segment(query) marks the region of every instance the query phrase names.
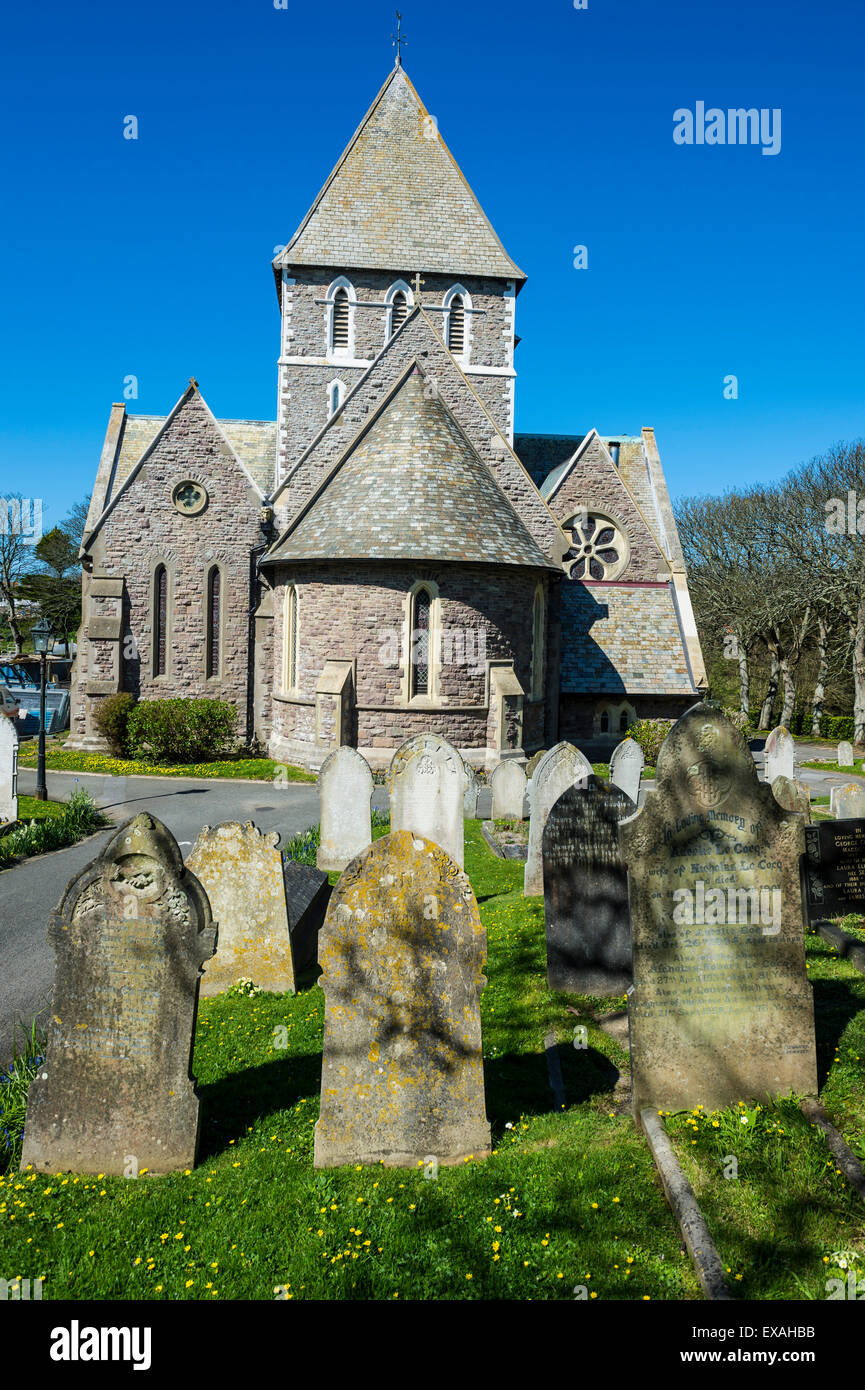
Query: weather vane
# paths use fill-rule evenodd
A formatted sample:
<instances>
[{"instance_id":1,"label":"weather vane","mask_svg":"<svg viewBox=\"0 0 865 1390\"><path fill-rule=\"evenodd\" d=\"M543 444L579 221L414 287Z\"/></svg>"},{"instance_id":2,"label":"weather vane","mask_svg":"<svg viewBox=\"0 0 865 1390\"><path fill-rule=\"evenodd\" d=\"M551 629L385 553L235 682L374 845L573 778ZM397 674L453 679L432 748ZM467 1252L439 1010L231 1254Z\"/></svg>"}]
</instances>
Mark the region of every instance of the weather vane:
<instances>
[{"instance_id":1,"label":"weather vane","mask_svg":"<svg viewBox=\"0 0 865 1390\"><path fill-rule=\"evenodd\" d=\"M397 33L391 35L393 46L397 49L396 65L401 67L401 47L408 43L401 33L401 16L400 12L395 12L397 20Z\"/></svg>"}]
</instances>

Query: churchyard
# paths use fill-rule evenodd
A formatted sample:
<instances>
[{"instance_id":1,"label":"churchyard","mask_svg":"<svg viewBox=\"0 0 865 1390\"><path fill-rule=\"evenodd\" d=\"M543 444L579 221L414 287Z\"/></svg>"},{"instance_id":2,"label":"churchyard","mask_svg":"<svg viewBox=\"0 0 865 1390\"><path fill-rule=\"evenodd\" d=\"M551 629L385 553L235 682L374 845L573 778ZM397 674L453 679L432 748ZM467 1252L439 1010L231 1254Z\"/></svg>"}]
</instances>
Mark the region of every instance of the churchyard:
<instances>
[{"instance_id":1,"label":"churchyard","mask_svg":"<svg viewBox=\"0 0 865 1390\"><path fill-rule=\"evenodd\" d=\"M626 740L613 757L614 784L598 776L575 749L559 744L528 768L501 763L486 794L494 817L517 825L528 815L525 861L493 853L478 815L478 790L455 748L427 734L398 749L387 778L391 819L370 813L371 778L358 753L342 748L320 771L321 831L280 848L278 835L235 823L203 828L185 863L171 834L146 812L125 823L69 885L48 927L57 969L47 1040L34 1039L2 1088L5 1171L0 1171L0 1256L13 1290L40 1278L43 1299L222 1300L226 1299L819 1300L854 1297L865 1253L865 1011L865 823L859 819L809 824L793 765L768 785L736 732L714 710L700 705L675 726L658 761L657 785L636 813L641 767Z\"/></svg>"}]
</instances>

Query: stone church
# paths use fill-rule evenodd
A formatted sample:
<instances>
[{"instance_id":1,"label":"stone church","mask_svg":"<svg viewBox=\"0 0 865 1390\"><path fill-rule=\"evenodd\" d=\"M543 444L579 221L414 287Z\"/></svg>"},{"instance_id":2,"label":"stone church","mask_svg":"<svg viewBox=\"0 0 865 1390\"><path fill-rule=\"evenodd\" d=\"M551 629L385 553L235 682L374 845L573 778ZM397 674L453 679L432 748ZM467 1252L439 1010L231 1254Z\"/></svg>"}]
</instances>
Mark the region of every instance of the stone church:
<instances>
[{"instance_id":1,"label":"stone church","mask_svg":"<svg viewBox=\"0 0 865 1390\"><path fill-rule=\"evenodd\" d=\"M340 743L355 746L378 768L409 735L434 730L456 745L479 768L568 739L600 751L639 717L676 717L696 700L705 678L681 549L654 434L515 434L515 306L526 277L504 248L398 61L294 235L272 263L281 322L276 421L216 419L193 378L168 416L128 415L124 404L112 405L82 548L83 618L74 670L70 747L103 748L93 717L101 699L120 690L144 699L207 696L229 701L238 709L238 733L279 760L314 768Z\"/></svg>"}]
</instances>

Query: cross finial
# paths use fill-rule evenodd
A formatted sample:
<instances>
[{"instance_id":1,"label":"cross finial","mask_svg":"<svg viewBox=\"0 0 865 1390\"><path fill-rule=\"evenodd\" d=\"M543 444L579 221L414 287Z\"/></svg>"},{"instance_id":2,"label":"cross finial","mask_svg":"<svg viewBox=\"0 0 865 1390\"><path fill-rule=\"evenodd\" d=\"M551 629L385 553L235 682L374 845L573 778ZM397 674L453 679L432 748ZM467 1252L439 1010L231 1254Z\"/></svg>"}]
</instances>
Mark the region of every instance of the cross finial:
<instances>
[{"instance_id":1,"label":"cross finial","mask_svg":"<svg viewBox=\"0 0 865 1390\"><path fill-rule=\"evenodd\" d=\"M401 16L400 12L395 12L397 20L397 31L396 35L391 35L393 46L397 49L396 64L397 67L401 66L401 46L407 44L407 40L401 35Z\"/></svg>"},{"instance_id":2,"label":"cross finial","mask_svg":"<svg viewBox=\"0 0 865 1390\"><path fill-rule=\"evenodd\" d=\"M416 305L422 303L422 295L421 288L425 282L421 276L419 271L416 271L414 278L414 282L413 286Z\"/></svg>"}]
</instances>

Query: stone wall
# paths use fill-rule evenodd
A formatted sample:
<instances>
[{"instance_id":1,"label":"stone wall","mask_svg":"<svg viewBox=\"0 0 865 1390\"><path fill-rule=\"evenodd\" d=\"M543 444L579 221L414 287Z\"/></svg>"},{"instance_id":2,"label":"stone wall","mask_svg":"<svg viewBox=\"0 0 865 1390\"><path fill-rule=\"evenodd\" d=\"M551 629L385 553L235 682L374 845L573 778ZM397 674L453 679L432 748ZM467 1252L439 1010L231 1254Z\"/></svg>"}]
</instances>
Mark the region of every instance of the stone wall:
<instances>
[{"instance_id":1,"label":"stone wall","mask_svg":"<svg viewBox=\"0 0 865 1390\"><path fill-rule=\"evenodd\" d=\"M385 345L389 312L382 304L388 291L398 279L412 285L412 272L345 271L360 305L353 310L354 352L352 359L341 359L328 353L329 308L324 302L329 285L338 277L333 269L296 268L294 283L283 283L282 358L279 374L280 457L281 476L297 460L329 418L328 385L340 379L350 392ZM509 282L473 277L456 278L426 274L422 288L423 304L438 333L443 336L445 315L440 312L446 294L458 283L469 293L472 303L469 356L466 377L507 439L512 423L513 297L505 294ZM508 375L473 372L472 367L498 368ZM302 363L284 360L301 356L310 360ZM348 365L348 360L362 365Z\"/></svg>"},{"instance_id":2,"label":"stone wall","mask_svg":"<svg viewBox=\"0 0 865 1390\"><path fill-rule=\"evenodd\" d=\"M405 738L424 729L438 732L461 749L485 750L487 745L488 691L487 660L512 660L517 678L528 696L531 676L532 612L537 573L512 567L380 564L282 566L274 576L274 700L270 755L281 760L309 762L316 739L315 690L326 659L355 661L356 712L350 741L382 765ZM438 700L404 700L407 597L414 583L427 580L438 597L443 642ZM298 671L296 690L289 697L282 691L284 594L289 581L297 585ZM543 725L544 702L527 702L525 719L536 742Z\"/></svg>"},{"instance_id":3,"label":"stone wall","mask_svg":"<svg viewBox=\"0 0 865 1390\"><path fill-rule=\"evenodd\" d=\"M94 575L125 580L120 635L119 687L143 699L175 697L207 697L230 701L238 710L238 735L246 737L250 658L250 550L260 542L260 496L235 461L197 391L191 391L94 539L90 552ZM95 580L88 577L75 673L74 723L69 744L95 746L92 716L95 701L103 697L116 661L117 641L99 636L102 607L113 600L89 597ZM208 573L217 564L221 573L221 629L219 675L206 676L206 650ZM168 617L165 676L154 676L154 573L161 563L168 569ZM189 479L206 487L208 504L198 515L181 514L171 500L175 485Z\"/></svg>"}]
</instances>

